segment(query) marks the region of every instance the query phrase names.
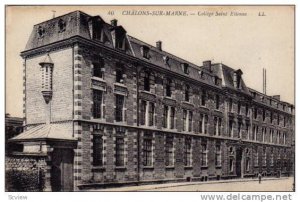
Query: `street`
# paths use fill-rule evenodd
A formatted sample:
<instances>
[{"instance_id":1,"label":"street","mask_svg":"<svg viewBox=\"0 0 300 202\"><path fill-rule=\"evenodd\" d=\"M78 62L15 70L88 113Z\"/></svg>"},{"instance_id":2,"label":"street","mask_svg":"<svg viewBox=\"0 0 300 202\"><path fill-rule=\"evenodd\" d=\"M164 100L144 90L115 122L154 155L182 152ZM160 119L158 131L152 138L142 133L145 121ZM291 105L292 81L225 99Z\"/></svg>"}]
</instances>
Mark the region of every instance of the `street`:
<instances>
[{"instance_id":1,"label":"street","mask_svg":"<svg viewBox=\"0 0 300 202\"><path fill-rule=\"evenodd\" d=\"M196 182L176 183L156 184L148 185L134 186L115 188L104 189L88 190L91 191L292 191L293 183L294 178L290 177L291 178L279 178L281 179L273 178L266 178L262 180L260 185L257 179L246 179L214 181L204 182Z\"/></svg>"}]
</instances>

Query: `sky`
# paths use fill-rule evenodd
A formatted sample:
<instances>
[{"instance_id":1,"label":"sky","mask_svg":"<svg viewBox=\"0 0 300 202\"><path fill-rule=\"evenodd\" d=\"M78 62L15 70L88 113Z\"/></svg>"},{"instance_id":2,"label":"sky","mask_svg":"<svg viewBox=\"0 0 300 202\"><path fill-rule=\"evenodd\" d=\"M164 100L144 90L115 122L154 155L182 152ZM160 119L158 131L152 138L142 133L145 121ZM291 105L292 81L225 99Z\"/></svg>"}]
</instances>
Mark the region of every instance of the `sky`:
<instances>
[{"instance_id":1,"label":"sky","mask_svg":"<svg viewBox=\"0 0 300 202\"><path fill-rule=\"evenodd\" d=\"M54 13L56 17L76 10L80 10L90 15L99 15L107 22L115 18L126 30L128 34L154 46L157 40L162 40L162 49L195 64L201 66L203 61L210 60L214 63L223 63L235 69L241 69L244 73L243 78L247 86L262 92L263 87L262 76L263 67L267 70L267 95L281 95L281 100L294 104L294 7L289 6L194 6L76 6L6 6L6 65L5 69L6 83L6 112L14 116L22 117L22 59L19 53L24 50L34 25L52 18ZM140 11L148 11L154 14L164 11L181 11L185 16L149 15L132 15L138 13L146 13Z\"/></svg>"}]
</instances>

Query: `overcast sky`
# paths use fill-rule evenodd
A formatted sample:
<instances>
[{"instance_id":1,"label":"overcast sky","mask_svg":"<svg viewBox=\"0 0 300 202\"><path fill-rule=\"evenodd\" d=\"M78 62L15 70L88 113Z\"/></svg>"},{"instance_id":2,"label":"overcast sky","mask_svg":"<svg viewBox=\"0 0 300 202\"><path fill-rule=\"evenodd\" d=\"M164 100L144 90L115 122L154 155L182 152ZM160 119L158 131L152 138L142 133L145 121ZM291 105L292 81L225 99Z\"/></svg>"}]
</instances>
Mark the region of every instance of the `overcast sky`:
<instances>
[{"instance_id":1,"label":"overcast sky","mask_svg":"<svg viewBox=\"0 0 300 202\"><path fill-rule=\"evenodd\" d=\"M7 7L6 12L6 113L22 117L22 60L19 55L24 49L33 27L33 25L52 18L54 9L56 17L76 10L80 10L91 15L99 15L107 22L114 18L118 19L118 24L123 26L129 35L153 45L159 40L163 41L162 46L164 50L198 65L202 65L202 61L211 60L216 63L221 62L235 69L243 69L243 78L247 86L262 92L262 68L267 68L267 95L280 94L282 100L294 104L294 8L288 6L258 7L254 6L246 7L203 7L199 6L177 7L141 7L107 6L103 7L95 6L70 6L66 7L60 6L36 7L25 6L27 7ZM127 15L135 11L188 11L186 16L163 16L141 15ZM246 14L246 16L230 16L231 12ZM221 13L227 12L227 16L215 16L216 12ZM213 13L212 17L208 17L207 13ZM109 11L114 11L114 15L110 15ZM260 15L263 11L265 16Z\"/></svg>"}]
</instances>

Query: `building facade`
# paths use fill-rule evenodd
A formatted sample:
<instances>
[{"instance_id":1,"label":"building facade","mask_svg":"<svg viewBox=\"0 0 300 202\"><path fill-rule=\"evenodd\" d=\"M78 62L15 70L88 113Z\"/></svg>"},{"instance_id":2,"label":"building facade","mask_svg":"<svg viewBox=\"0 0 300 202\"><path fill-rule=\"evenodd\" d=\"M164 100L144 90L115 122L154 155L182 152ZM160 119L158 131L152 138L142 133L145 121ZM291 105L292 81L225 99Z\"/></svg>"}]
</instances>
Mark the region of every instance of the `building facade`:
<instances>
[{"instance_id":1,"label":"building facade","mask_svg":"<svg viewBox=\"0 0 300 202\"><path fill-rule=\"evenodd\" d=\"M294 106L280 100L280 96L269 96L249 88L243 81L243 71L234 69L223 64L204 61L202 66L198 66L162 50L162 42L158 41L154 47L128 35L125 29L114 20L108 25L100 16L92 16L76 11L35 25L25 49L21 54L24 61L23 65L24 119L25 132L10 140L17 144L23 144L23 154L39 153L46 156L46 191L77 190L95 186L109 186L120 184L178 181L200 181L252 177L260 173L266 176L289 175L293 169L292 148L294 137Z\"/></svg>"}]
</instances>

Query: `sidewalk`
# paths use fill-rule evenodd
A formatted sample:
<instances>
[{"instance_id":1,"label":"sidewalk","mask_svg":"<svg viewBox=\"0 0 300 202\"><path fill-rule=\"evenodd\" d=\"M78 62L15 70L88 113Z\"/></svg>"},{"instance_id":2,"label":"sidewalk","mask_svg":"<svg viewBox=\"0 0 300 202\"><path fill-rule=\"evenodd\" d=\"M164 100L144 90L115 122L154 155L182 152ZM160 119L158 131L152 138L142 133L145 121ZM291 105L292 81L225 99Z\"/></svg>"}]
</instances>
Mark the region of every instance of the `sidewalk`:
<instances>
[{"instance_id":1,"label":"sidewalk","mask_svg":"<svg viewBox=\"0 0 300 202\"><path fill-rule=\"evenodd\" d=\"M257 181L259 180L256 178L255 179L249 178L243 179L221 180L217 181L195 182L173 183L155 184L136 186L131 186L114 188L100 189L90 189L85 191L114 191L118 192L129 191L156 191L156 189L185 186L196 185L197 185L218 184L223 183L244 182ZM289 178L287 177L283 177L279 178L263 178L262 182L263 181L278 180L284 180Z\"/></svg>"}]
</instances>

